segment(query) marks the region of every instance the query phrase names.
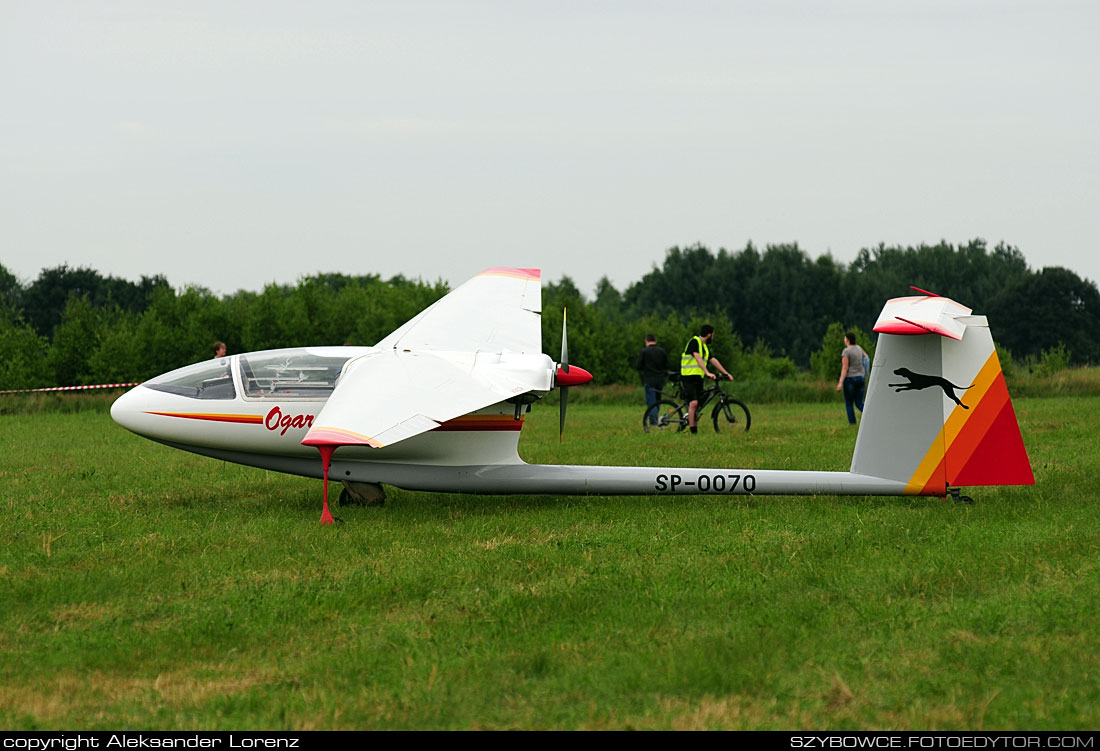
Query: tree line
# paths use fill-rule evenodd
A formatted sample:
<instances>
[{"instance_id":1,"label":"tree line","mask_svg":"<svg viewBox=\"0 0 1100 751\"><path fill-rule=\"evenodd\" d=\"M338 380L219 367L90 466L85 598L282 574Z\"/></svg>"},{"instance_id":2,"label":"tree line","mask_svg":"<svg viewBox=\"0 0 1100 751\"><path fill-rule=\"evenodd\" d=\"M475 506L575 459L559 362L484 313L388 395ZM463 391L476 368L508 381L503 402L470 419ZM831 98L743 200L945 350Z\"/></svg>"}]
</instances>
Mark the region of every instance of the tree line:
<instances>
[{"instance_id":1,"label":"tree line","mask_svg":"<svg viewBox=\"0 0 1100 751\"><path fill-rule=\"evenodd\" d=\"M636 383L633 362L646 333L655 333L675 364L687 339L704 321L716 326L714 353L738 379L779 380L806 374L816 378L835 378L843 331L856 330L867 350L873 350L872 327L885 299L910 294L910 285L952 298L987 316L1003 354L1025 361L1055 351L1072 364L1100 363L1100 295L1095 284L1060 266L1031 270L1019 249L1001 243L991 250L979 239L957 247L947 244L863 249L851 264L840 264L828 255L812 258L794 243L713 252L702 245L669 249L663 262L621 292L604 277L588 299L568 276L543 285L543 345L555 360L560 353L562 309L568 308L570 361L589 369L600 383ZM449 290L443 282L335 274L306 275L293 285L268 284L261 292L241 291L220 297L201 287L173 288L163 276L143 277L135 283L82 268L56 267L24 285L0 264L0 390L141 380L212 355L211 343L222 339L233 352L322 344L371 345Z\"/></svg>"}]
</instances>

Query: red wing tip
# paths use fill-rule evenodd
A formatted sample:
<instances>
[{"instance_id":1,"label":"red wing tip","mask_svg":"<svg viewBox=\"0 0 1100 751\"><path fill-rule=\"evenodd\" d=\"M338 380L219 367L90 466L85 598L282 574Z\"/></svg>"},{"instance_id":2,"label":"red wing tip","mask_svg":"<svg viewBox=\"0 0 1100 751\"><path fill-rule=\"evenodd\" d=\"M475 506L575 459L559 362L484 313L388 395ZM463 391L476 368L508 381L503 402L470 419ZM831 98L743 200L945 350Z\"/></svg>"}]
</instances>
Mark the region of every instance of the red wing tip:
<instances>
[{"instance_id":1,"label":"red wing tip","mask_svg":"<svg viewBox=\"0 0 1100 751\"><path fill-rule=\"evenodd\" d=\"M329 428L315 428L310 430L300 444L320 448L329 446L333 447L346 446L368 446L374 448L380 448L384 445L374 439L367 436L348 431Z\"/></svg>"},{"instance_id":2,"label":"red wing tip","mask_svg":"<svg viewBox=\"0 0 1100 751\"><path fill-rule=\"evenodd\" d=\"M495 267L483 270L478 276L494 275L499 276L505 276L528 280L539 281L541 277L541 270L536 268Z\"/></svg>"},{"instance_id":3,"label":"red wing tip","mask_svg":"<svg viewBox=\"0 0 1100 751\"><path fill-rule=\"evenodd\" d=\"M885 333L899 335L910 335L935 334L957 340L962 340L960 335L940 325L932 323L920 323L899 317L892 321L885 322L874 327L873 331L877 333Z\"/></svg>"}]
</instances>

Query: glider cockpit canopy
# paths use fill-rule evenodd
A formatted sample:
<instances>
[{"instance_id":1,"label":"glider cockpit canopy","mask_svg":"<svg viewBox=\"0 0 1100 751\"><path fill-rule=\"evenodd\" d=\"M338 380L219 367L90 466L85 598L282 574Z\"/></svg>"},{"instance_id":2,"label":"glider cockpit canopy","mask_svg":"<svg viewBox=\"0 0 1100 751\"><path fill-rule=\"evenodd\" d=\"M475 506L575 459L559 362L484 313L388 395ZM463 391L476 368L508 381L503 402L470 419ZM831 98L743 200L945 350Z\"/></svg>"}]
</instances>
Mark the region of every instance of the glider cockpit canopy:
<instances>
[{"instance_id":1,"label":"glider cockpit canopy","mask_svg":"<svg viewBox=\"0 0 1100 751\"><path fill-rule=\"evenodd\" d=\"M150 389L197 399L212 400L233 400L239 393L248 399L293 398L297 399L326 398L334 391L336 381L347 361L362 352L363 348L331 347L316 347L270 350L214 359L189 365L151 379L142 384ZM236 378L233 366L235 360L238 365Z\"/></svg>"}]
</instances>

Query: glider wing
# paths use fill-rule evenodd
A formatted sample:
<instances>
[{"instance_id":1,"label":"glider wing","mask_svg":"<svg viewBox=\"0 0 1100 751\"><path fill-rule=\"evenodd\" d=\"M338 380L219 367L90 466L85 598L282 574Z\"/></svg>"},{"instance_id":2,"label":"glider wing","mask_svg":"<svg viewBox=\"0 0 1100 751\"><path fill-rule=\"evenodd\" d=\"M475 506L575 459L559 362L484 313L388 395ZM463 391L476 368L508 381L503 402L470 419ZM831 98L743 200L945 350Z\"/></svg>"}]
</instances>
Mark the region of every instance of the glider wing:
<instances>
[{"instance_id":1,"label":"glider wing","mask_svg":"<svg viewBox=\"0 0 1100 751\"><path fill-rule=\"evenodd\" d=\"M540 270L496 267L485 270L427 308L378 343L378 348L400 350L433 350L487 352L507 352L537 354L542 352Z\"/></svg>"},{"instance_id":2,"label":"glider wing","mask_svg":"<svg viewBox=\"0 0 1100 751\"><path fill-rule=\"evenodd\" d=\"M360 445L380 448L436 428L441 423L537 388L548 389L550 372L541 373L500 367L500 356L488 354L415 352L391 349L373 352L348 362L332 394L302 441L303 445L320 446Z\"/></svg>"}]
</instances>

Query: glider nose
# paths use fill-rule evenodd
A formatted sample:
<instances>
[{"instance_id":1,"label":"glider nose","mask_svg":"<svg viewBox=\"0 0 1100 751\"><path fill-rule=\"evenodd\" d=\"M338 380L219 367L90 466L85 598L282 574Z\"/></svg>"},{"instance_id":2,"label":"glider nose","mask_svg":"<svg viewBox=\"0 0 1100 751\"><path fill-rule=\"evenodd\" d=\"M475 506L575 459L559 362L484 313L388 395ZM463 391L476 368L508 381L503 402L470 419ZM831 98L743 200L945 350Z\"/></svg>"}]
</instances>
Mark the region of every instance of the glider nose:
<instances>
[{"instance_id":1,"label":"glider nose","mask_svg":"<svg viewBox=\"0 0 1100 751\"><path fill-rule=\"evenodd\" d=\"M142 412L142 395L138 392L142 391L142 386L137 386L117 398L113 403L110 411L112 419L118 424L133 432L138 432L138 420Z\"/></svg>"},{"instance_id":2,"label":"glider nose","mask_svg":"<svg viewBox=\"0 0 1100 751\"><path fill-rule=\"evenodd\" d=\"M569 365L567 372L564 367L559 365L556 370L555 379L555 385L558 387L569 387L584 384L590 382L593 378L592 374L584 369L574 365Z\"/></svg>"}]
</instances>

